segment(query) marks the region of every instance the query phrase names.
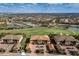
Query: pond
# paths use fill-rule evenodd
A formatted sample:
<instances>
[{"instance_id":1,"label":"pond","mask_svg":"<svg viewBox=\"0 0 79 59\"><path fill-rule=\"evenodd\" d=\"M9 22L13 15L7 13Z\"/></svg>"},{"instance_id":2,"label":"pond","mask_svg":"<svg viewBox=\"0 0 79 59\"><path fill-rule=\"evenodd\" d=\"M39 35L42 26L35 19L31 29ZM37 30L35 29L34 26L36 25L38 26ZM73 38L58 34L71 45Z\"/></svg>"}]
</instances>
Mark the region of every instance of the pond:
<instances>
[{"instance_id":1,"label":"pond","mask_svg":"<svg viewBox=\"0 0 79 59\"><path fill-rule=\"evenodd\" d=\"M69 26L68 29L73 30L79 30L79 26Z\"/></svg>"},{"instance_id":2,"label":"pond","mask_svg":"<svg viewBox=\"0 0 79 59\"><path fill-rule=\"evenodd\" d=\"M60 26L64 29L75 30L79 30L79 26L78 25L72 26L74 25L68 26L64 26L66 25L62 26Z\"/></svg>"}]
</instances>

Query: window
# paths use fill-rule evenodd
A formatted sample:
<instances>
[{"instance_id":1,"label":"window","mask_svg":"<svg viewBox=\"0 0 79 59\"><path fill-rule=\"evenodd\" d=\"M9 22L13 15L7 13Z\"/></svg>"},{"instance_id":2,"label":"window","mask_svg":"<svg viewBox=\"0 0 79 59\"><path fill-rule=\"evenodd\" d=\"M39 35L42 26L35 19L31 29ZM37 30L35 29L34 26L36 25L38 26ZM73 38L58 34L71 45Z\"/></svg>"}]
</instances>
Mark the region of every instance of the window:
<instances>
[{"instance_id":1,"label":"window","mask_svg":"<svg viewBox=\"0 0 79 59\"><path fill-rule=\"evenodd\" d=\"M13 40L14 43L17 43L17 40Z\"/></svg>"}]
</instances>

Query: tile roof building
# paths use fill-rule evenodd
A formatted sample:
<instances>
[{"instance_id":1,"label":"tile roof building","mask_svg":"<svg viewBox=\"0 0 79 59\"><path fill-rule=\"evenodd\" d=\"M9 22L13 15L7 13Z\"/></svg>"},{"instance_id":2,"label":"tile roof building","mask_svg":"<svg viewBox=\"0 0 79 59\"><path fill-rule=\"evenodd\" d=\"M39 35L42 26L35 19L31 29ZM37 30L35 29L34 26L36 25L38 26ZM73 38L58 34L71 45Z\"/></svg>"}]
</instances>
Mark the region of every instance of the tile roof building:
<instances>
[{"instance_id":1,"label":"tile roof building","mask_svg":"<svg viewBox=\"0 0 79 59\"><path fill-rule=\"evenodd\" d=\"M54 39L57 44L61 44L64 45L62 44L67 45L74 45L78 42L77 41L73 36L63 35L56 35L58 36L54 36Z\"/></svg>"},{"instance_id":2,"label":"tile roof building","mask_svg":"<svg viewBox=\"0 0 79 59\"><path fill-rule=\"evenodd\" d=\"M6 35L0 39L0 49L4 49L5 51L5 52L9 53L13 48L16 48L18 50L20 46L20 43L23 38L23 36L21 35Z\"/></svg>"},{"instance_id":3,"label":"tile roof building","mask_svg":"<svg viewBox=\"0 0 79 59\"><path fill-rule=\"evenodd\" d=\"M49 42L50 44L50 40L48 36L46 35L34 35L36 36L31 36L30 41L29 47L30 47L32 53L36 53L37 50L41 52L39 53L46 53L47 49L46 46Z\"/></svg>"}]
</instances>

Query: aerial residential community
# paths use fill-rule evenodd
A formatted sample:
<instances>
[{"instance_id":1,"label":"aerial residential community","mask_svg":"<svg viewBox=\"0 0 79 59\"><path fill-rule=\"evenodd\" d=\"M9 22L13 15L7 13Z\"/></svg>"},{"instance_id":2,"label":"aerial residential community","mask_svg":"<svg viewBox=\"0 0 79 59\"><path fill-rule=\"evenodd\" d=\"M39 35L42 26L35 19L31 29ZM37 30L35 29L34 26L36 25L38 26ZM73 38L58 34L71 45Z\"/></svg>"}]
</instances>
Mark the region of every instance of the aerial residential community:
<instances>
[{"instance_id":1,"label":"aerial residential community","mask_svg":"<svg viewBox=\"0 0 79 59\"><path fill-rule=\"evenodd\" d=\"M47 4L48 3L44 4L30 4L32 3L26 4L8 4L10 3L5 4L1 3L3 4L0 4L0 34L0 56L30 56L59 56L63 55L64 56L79 56L79 13L74 13L79 11L72 9L74 8L63 11L60 12L60 10L65 10L63 9L68 7L66 6L72 7L72 5L74 5L74 7L78 9L78 6L75 7L76 4ZM31 9L30 9L30 7L34 7L35 8ZM65 5L65 7L62 6ZM71 12L72 10L73 12L73 13ZM13 9L16 8L18 9ZM79 5L78 3L77 5ZM33 6L37 6L35 7ZM54 8L58 8L56 9ZM47 7L49 8L46 8ZM20 8L22 9L19 9ZM59 11L58 9L59 8ZM53 10L54 9L56 10ZM43 11L44 10L46 11ZM55 12L56 11L58 12Z\"/></svg>"},{"instance_id":2,"label":"aerial residential community","mask_svg":"<svg viewBox=\"0 0 79 59\"><path fill-rule=\"evenodd\" d=\"M62 18L63 16L65 21L65 19L67 20L68 18L68 20L73 17L74 14L71 15L73 16L68 16L66 15L62 16L62 14L53 16L55 14L4 14L0 16L1 17L0 30L0 55L49 55L47 56L52 55L79 55L79 32L78 27L79 29L78 23L78 19L76 19L76 17L78 18L79 16L76 16L74 17L76 22L75 24L74 21L70 21L72 22L69 21L65 22L66 21L61 22L61 18L64 19ZM47 19L43 21L44 20L40 20L44 18L45 18ZM57 20L59 17L60 19L59 21ZM40 21L40 22L37 20L35 19L39 19ZM48 18L45 17L48 16ZM34 20L31 19L35 18L34 19ZM40 17L41 19L38 18ZM41 26L38 25L40 24ZM52 26L49 25L51 24ZM56 20L56 16L57 18ZM29 17L29 21L28 19ZM2 20L3 18L3 22ZM34 21L34 25L33 23ZM51 18L52 17L54 18ZM55 21L54 19L55 18ZM22 23L19 23L20 22ZM25 23L27 24L24 24ZM22 25L23 24L25 25Z\"/></svg>"}]
</instances>

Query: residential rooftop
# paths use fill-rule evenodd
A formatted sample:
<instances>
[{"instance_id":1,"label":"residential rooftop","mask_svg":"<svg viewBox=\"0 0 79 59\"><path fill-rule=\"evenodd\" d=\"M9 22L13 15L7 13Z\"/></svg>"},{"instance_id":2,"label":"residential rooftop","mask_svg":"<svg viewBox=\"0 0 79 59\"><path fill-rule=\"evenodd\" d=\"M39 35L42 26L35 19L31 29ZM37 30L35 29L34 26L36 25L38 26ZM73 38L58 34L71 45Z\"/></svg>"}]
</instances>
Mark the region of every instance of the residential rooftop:
<instances>
[{"instance_id":1,"label":"residential rooftop","mask_svg":"<svg viewBox=\"0 0 79 59\"><path fill-rule=\"evenodd\" d=\"M39 35L34 35L36 36L31 36L31 39L29 40L49 40L49 37L46 35L41 35L43 36Z\"/></svg>"},{"instance_id":2,"label":"residential rooftop","mask_svg":"<svg viewBox=\"0 0 79 59\"><path fill-rule=\"evenodd\" d=\"M0 39L3 40L16 40L20 42L22 42L20 41L24 38L23 37L22 35L6 35Z\"/></svg>"},{"instance_id":3,"label":"residential rooftop","mask_svg":"<svg viewBox=\"0 0 79 59\"><path fill-rule=\"evenodd\" d=\"M11 40L14 39L19 40L22 36L23 35L6 35L0 39L8 39L6 40L11 39Z\"/></svg>"},{"instance_id":4,"label":"residential rooftop","mask_svg":"<svg viewBox=\"0 0 79 59\"><path fill-rule=\"evenodd\" d=\"M63 35L56 35L58 36L54 36L54 39L57 41L65 41L63 40L68 41L76 41L76 40L73 36Z\"/></svg>"}]
</instances>

